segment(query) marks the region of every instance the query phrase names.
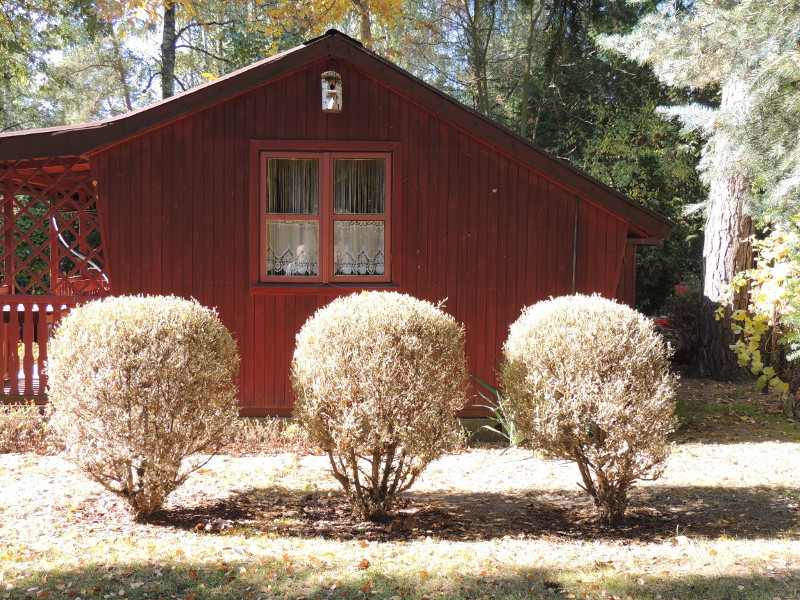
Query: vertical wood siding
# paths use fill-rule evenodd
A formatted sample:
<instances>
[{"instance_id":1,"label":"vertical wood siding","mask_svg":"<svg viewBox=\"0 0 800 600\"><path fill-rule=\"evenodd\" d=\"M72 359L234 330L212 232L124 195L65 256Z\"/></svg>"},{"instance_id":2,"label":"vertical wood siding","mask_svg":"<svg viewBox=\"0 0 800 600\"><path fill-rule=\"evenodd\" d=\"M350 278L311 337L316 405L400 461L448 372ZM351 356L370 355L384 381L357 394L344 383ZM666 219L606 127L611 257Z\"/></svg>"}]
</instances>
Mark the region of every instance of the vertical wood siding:
<instances>
[{"instance_id":1,"label":"vertical wood siding","mask_svg":"<svg viewBox=\"0 0 800 600\"><path fill-rule=\"evenodd\" d=\"M636 286L636 261L638 246L631 244L627 244L624 253L622 263L622 270L619 279L616 296L616 299L632 307L635 307L636 294L635 290Z\"/></svg>"},{"instance_id":2,"label":"vertical wood siding","mask_svg":"<svg viewBox=\"0 0 800 600\"><path fill-rule=\"evenodd\" d=\"M616 297L628 227L621 219L484 142L343 61L327 59L224 102L182 118L95 154L91 159L100 198L108 212L107 250L115 294L177 294L216 308L238 341L242 358L240 393L244 415L289 414L292 402L288 374L296 331L313 312L347 290L329 288L318 294L275 294L253 289L258 269L258 213L251 203L249 140L324 140L401 142L394 159L401 181L393 183L398 195L392 204L392 279L398 291L436 302L446 299L445 308L466 326L469 370L477 377L492 382L509 324L518 317L522 307L546 298L578 291ZM320 112L319 75L326 70L337 70L344 80L344 111L336 116ZM464 416L482 414L482 408L465 408Z\"/></svg>"}]
</instances>

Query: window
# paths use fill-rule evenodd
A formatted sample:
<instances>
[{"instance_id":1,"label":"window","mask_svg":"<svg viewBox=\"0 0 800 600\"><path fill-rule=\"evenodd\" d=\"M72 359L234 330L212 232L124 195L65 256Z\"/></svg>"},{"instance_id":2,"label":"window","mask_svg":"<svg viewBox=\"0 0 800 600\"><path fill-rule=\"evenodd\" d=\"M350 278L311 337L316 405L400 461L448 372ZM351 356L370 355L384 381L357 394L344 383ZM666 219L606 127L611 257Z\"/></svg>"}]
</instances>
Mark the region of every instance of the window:
<instances>
[{"instance_id":1,"label":"window","mask_svg":"<svg viewBox=\"0 0 800 600\"><path fill-rule=\"evenodd\" d=\"M389 264L388 255L391 157L389 153L319 152L313 153L261 152L260 166L262 193L262 256L260 280L267 282L301 283L306 282L389 281Z\"/></svg>"}]
</instances>

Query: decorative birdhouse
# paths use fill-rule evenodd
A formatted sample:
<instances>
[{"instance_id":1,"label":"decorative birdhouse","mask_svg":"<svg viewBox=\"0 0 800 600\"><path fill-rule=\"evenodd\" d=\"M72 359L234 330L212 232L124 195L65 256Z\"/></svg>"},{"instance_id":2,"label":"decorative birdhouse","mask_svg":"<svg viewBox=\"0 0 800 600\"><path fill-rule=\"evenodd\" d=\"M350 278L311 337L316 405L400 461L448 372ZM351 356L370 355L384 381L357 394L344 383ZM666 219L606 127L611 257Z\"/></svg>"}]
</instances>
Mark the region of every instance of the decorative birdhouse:
<instances>
[{"instance_id":1,"label":"decorative birdhouse","mask_svg":"<svg viewBox=\"0 0 800 600\"><path fill-rule=\"evenodd\" d=\"M342 79L340 75L333 71L327 71L321 74L322 94L322 111L326 113L340 113L342 110Z\"/></svg>"}]
</instances>

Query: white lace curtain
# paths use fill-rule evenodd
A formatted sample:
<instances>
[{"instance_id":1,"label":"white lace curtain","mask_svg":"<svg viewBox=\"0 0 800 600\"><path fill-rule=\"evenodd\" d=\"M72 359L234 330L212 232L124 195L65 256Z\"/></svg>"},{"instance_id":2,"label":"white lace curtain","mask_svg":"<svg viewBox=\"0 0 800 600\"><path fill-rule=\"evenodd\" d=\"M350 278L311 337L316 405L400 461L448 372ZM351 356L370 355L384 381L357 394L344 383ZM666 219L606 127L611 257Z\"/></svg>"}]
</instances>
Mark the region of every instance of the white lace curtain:
<instances>
[{"instance_id":1,"label":"white lace curtain","mask_svg":"<svg viewBox=\"0 0 800 600\"><path fill-rule=\"evenodd\" d=\"M385 224L383 220L366 221L334 220L333 256L328 239L323 254L326 261L333 261L333 274L341 276L379 276L385 273ZM319 222L315 220L278 220L273 217L266 222L267 256L267 276L317 277L319 273ZM269 158L267 162L267 214L319 215L319 161L315 159ZM347 159L334 159L333 214L381 215L385 214L386 161L382 159ZM332 208L326 203L324 211L329 212Z\"/></svg>"},{"instance_id":2,"label":"white lace curtain","mask_svg":"<svg viewBox=\"0 0 800 600\"><path fill-rule=\"evenodd\" d=\"M316 221L267 221L267 275L274 276L285 276L316 277L319 271L318 260L318 225Z\"/></svg>"},{"instance_id":3,"label":"white lace curtain","mask_svg":"<svg viewBox=\"0 0 800 600\"><path fill-rule=\"evenodd\" d=\"M334 275L355 276L383 275L384 271L384 223L380 221L334 221Z\"/></svg>"}]
</instances>

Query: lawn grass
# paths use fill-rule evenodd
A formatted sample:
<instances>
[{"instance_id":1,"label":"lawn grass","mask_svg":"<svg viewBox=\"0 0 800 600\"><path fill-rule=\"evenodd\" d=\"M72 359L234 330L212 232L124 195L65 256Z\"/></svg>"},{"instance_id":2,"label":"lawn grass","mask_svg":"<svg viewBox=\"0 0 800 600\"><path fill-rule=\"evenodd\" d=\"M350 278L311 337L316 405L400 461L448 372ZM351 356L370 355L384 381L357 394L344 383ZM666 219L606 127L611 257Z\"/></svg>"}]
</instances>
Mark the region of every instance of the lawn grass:
<instances>
[{"instance_id":1,"label":"lawn grass","mask_svg":"<svg viewBox=\"0 0 800 600\"><path fill-rule=\"evenodd\" d=\"M783 411L781 396L775 393L764 393L754 385L732 385L700 380L690 380L683 383L683 392L678 398L676 412L681 424L676 439L696 439L723 443L727 441L765 440L800 441L800 426L795 418L787 418Z\"/></svg>"},{"instance_id":2,"label":"lawn grass","mask_svg":"<svg viewBox=\"0 0 800 600\"><path fill-rule=\"evenodd\" d=\"M123 503L80 475L63 457L20 453L0 456L0 598L238 599L243 598L408 599L561 598L661 600L681 599L782 600L800 597L800 481L797 468L800 453L796 425L772 419L772 403L754 401L745 387L685 384L681 398L682 426L667 470L661 480L641 483L633 492L628 524L615 530L592 520L592 507L576 485L579 476L574 465L541 461L524 451L479 446L435 462L397 508L408 525L388 532L384 525L353 522L324 456L286 451L247 456L239 447L230 455L216 457L171 496L164 512L148 524L131 523ZM288 438L283 427L258 434L283 444ZM209 533L201 525L223 522L222 532Z\"/></svg>"}]
</instances>

